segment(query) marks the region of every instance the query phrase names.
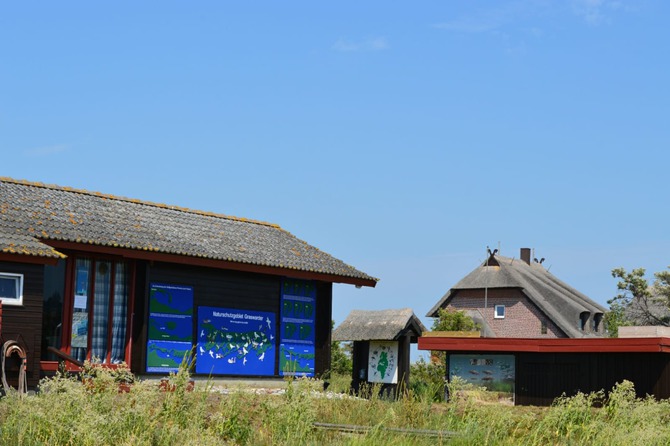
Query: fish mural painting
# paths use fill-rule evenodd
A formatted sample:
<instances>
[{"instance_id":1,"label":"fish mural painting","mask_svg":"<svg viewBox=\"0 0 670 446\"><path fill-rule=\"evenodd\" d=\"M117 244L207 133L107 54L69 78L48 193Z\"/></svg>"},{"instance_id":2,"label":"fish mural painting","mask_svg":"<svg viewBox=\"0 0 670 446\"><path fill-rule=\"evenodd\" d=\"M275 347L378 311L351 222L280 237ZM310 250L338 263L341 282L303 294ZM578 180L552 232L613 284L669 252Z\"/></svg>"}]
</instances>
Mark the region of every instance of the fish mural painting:
<instances>
[{"instance_id":1,"label":"fish mural painting","mask_svg":"<svg viewBox=\"0 0 670 446\"><path fill-rule=\"evenodd\" d=\"M451 354L448 359L450 380L456 376L477 387L485 387L489 390L513 396L514 392L515 378L515 359L514 355L502 355L498 354L484 355Z\"/></svg>"}]
</instances>

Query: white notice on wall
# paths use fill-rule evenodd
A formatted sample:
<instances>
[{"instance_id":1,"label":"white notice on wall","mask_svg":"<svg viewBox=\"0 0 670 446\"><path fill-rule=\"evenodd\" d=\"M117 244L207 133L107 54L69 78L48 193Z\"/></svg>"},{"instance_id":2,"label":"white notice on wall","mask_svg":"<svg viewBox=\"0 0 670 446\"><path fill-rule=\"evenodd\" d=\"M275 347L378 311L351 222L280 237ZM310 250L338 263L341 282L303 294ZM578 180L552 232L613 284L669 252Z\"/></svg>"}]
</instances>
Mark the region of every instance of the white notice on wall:
<instances>
[{"instance_id":1,"label":"white notice on wall","mask_svg":"<svg viewBox=\"0 0 670 446\"><path fill-rule=\"evenodd\" d=\"M74 308L77 309L81 309L86 310L87 306L87 296L85 295L75 295L74 304Z\"/></svg>"},{"instance_id":2,"label":"white notice on wall","mask_svg":"<svg viewBox=\"0 0 670 446\"><path fill-rule=\"evenodd\" d=\"M368 382L389 383L398 383L398 342L388 341L370 341L369 345L368 372Z\"/></svg>"}]
</instances>

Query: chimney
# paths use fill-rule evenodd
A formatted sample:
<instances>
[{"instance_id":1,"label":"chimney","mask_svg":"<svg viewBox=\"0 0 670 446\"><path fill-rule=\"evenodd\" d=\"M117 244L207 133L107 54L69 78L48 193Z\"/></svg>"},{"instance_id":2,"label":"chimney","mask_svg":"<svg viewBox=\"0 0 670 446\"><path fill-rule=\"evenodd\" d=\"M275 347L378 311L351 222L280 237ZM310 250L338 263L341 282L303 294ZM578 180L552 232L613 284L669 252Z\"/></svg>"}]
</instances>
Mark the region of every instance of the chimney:
<instances>
[{"instance_id":1,"label":"chimney","mask_svg":"<svg viewBox=\"0 0 670 446\"><path fill-rule=\"evenodd\" d=\"M526 264L530 265L531 257L531 249L529 248L521 248L520 251L520 257Z\"/></svg>"}]
</instances>

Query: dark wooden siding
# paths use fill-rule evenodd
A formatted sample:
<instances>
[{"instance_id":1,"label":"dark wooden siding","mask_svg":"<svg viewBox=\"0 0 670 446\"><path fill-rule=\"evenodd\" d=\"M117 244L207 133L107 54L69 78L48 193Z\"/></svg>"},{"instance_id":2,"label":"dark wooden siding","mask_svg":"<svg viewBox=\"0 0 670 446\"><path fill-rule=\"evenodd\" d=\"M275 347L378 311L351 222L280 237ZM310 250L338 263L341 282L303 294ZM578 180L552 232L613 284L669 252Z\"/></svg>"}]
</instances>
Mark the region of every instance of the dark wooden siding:
<instances>
[{"instance_id":1,"label":"dark wooden siding","mask_svg":"<svg viewBox=\"0 0 670 446\"><path fill-rule=\"evenodd\" d=\"M141 373L145 371L146 357L147 325L146 320L147 316L148 298L148 283L147 279L149 266L147 261L137 261L135 265L134 304L129 315L132 319L131 338L131 370L137 373Z\"/></svg>"},{"instance_id":2,"label":"dark wooden siding","mask_svg":"<svg viewBox=\"0 0 670 446\"><path fill-rule=\"evenodd\" d=\"M43 265L0 262L0 272L23 274L24 278L23 289L23 306L3 306L2 329L1 333L3 341L12 340L18 340L26 350L27 358L27 376L28 386L33 388L38 384L40 377L41 340L42 324L43 292L44 270ZM20 362L12 360L6 363L8 383L15 387L17 383L18 373Z\"/></svg>"},{"instance_id":3,"label":"dark wooden siding","mask_svg":"<svg viewBox=\"0 0 670 446\"><path fill-rule=\"evenodd\" d=\"M146 267L146 275L142 272L144 268L138 263L137 290L135 308L135 318L133 334L133 370L144 373L146 361L146 330L148 306L148 287L151 282L167 283L192 286L194 291L194 307L207 306L270 312L276 313L278 323L280 319L280 298L282 277L225 270L161 263L156 263ZM330 355L332 300L332 283L317 282L315 352L315 372L318 376L330 368ZM194 340L196 333L196 318L194 318ZM277 371L279 358L277 353L275 367ZM276 336L279 340L279 331Z\"/></svg>"},{"instance_id":4,"label":"dark wooden siding","mask_svg":"<svg viewBox=\"0 0 670 446\"><path fill-rule=\"evenodd\" d=\"M624 380L634 382L638 398L650 394L658 398L670 398L670 354L662 353L521 353L517 356L516 379L516 404L525 405L550 405L554 399L564 393L569 396L581 391L585 393L601 390L609 391L616 384Z\"/></svg>"},{"instance_id":5,"label":"dark wooden siding","mask_svg":"<svg viewBox=\"0 0 670 446\"><path fill-rule=\"evenodd\" d=\"M331 368L331 332L332 310L332 283L319 282L317 286L316 311L315 356L315 372L316 376L320 376Z\"/></svg>"},{"instance_id":6,"label":"dark wooden siding","mask_svg":"<svg viewBox=\"0 0 670 446\"><path fill-rule=\"evenodd\" d=\"M362 384L367 382L369 347L369 341L353 341L352 360L352 375L352 389L355 393L359 393L361 385Z\"/></svg>"}]
</instances>

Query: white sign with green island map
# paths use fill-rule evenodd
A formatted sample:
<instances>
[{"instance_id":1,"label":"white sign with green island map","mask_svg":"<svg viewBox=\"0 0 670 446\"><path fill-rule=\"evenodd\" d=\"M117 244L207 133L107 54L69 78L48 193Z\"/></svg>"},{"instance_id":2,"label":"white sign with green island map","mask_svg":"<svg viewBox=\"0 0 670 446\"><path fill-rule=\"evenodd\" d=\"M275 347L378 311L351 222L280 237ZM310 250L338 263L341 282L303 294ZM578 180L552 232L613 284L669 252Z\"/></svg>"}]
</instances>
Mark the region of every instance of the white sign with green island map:
<instances>
[{"instance_id":1,"label":"white sign with green island map","mask_svg":"<svg viewBox=\"0 0 670 446\"><path fill-rule=\"evenodd\" d=\"M398 380L398 342L390 341L370 341L369 346L368 371L368 382L395 384Z\"/></svg>"}]
</instances>

